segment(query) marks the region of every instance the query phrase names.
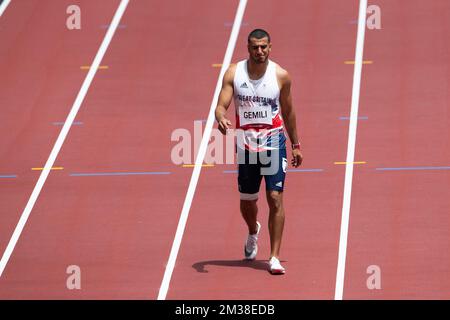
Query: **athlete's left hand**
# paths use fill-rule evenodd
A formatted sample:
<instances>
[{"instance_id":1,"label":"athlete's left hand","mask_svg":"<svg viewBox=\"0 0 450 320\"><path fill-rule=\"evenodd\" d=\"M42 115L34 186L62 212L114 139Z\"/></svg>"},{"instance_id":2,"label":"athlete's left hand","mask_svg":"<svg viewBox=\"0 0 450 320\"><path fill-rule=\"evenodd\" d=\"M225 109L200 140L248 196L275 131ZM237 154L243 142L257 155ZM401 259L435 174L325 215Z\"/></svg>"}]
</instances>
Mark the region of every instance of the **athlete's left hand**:
<instances>
[{"instance_id":1,"label":"athlete's left hand","mask_svg":"<svg viewBox=\"0 0 450 320\"><path fill-rule=\"evenodd\" d=\"M293 150L292 151L292 159L291 164L295 167L296 167L300 166L303 160L303 156L300 150L299 149L295 149Z\"/></svg>"}]
</instances>

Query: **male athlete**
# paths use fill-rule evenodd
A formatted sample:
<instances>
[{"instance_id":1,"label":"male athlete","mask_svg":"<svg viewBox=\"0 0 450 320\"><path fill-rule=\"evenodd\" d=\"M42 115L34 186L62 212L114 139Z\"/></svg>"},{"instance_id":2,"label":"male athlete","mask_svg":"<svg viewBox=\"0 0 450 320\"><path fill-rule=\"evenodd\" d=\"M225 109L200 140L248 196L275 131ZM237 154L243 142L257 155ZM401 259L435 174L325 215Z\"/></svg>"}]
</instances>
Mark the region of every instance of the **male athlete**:
<instances>
[{"instance_id":1,"label":"male athlete","mask_svg":"<svg viewBox=\"0 0 450 320\"><path fill-rule=\"evenodd\" d=\"M303 159L297 134L295 110L292 105L292 99L290 90L291 80L288 72L269 59L271 48L270 34L261 29L255 29L248 36L248 59L239 62L235 65L231 65L224 75L222 87L215 112L219 130L225 135L232 122L225 116L233 98L236 109L236 125L238 133L237 139L238 161L238 180L240 195L240 209L243 217L248 227L249 233L244 248L244 253L247 260L254 260L258 250L257 241L261 225L257 220L257 200L262 177L264 177L266 185L266 196L269 207L269 228L271 251L269 261L269 271L273 274L285 274L285 268L280 264L279 255L285 218L283 203L283 191L287 164L284 125L292 145L292 164L295 168L301 165Z\"/></svg>"}]
</instances>

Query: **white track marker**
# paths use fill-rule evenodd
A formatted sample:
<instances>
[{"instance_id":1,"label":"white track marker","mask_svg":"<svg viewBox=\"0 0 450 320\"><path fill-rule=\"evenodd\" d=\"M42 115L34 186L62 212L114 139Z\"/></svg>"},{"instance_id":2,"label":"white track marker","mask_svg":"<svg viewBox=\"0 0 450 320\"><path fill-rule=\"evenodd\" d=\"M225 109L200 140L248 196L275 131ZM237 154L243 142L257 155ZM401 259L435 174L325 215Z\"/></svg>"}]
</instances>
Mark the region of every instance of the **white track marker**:
<instances>
[{"instance_id":1,"label":"white track marker","mask_svg":"<svg viewBox=\"0 0 450 320\"><path fill-rule=\"evenodd\" d=\"M354 160L357 126L359 102L363 54L365 29L366 23L366 16L367 0L360 0L359 7L359 14L356 47L352 95L350 121L348 139L348 144L346 166L343 202L339 246L339 250L335 291L335 300L343 300L343 293L345 270L347 244L349 221L352 185Z\"/></svg>"},{"instance_id":2,"label":"white track marker","mask_svg":"<svg viewBox=\"0 0 450 320\"><path fill-rule=\"evenodd\" d=\"M0 8L0 17L1 17L8 6L10 4L11 0L5 0L1 3Z\"/></svg>"},{"instance_id":3,"label":"white track marker","mask_svg":"<svg viewBox=\"0 0 450 320\"><path fill-rule=\"evenodd\" d=\"M106 51L109 45L130 0L122 0L114 16L111 24L95 57L90 69L85 79L73 105L46 163L42 172L34 188L26 206L22 214L4 253L0 261L0 277L1 277L24 227L40 193L60 150L85 97Z\"/></svg>"},{"instance_id":4,"label":"white track marker","mask_svg":"<svg viewBox=\"0 0 450 320\"><path fill-rule=\"evenodd\" d=\"M203 161L205 156L215 117L215 108L217 104L222 84L223 77L230 63L238 36L247 1L248 0L240 0L233 26L227 47L217 83L214 94L204 132L189 185L180 217L167 265L157 299L160 300L165 300L168 292L170 282L179 250L182 238L195 191L201 170Z\"/></svg>"}]
</instances>

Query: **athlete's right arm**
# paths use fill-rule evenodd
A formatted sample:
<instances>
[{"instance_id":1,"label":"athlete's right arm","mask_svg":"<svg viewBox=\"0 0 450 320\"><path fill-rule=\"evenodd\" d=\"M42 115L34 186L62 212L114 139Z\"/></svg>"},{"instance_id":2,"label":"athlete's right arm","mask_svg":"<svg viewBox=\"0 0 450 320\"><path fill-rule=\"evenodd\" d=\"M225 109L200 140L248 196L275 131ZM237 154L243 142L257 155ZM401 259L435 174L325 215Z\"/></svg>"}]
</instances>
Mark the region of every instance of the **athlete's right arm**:
<instances>
[{"instance_id":1,"label":"athlete's right arm","mask_svg":"<svg viewBox=\"0 0 450 320\"><path fill-rule=\"evenodd\" d=\"M231 121L225 117L227 111L231 103L233 97L234 89L233 83L235 71L235 65L231 65L224 74L221 91L220 92L217 105L215 112L216 121L218 122L218 127L221 133L225 135L227 130L231 125Z\"/></svg>"}]
</instances>

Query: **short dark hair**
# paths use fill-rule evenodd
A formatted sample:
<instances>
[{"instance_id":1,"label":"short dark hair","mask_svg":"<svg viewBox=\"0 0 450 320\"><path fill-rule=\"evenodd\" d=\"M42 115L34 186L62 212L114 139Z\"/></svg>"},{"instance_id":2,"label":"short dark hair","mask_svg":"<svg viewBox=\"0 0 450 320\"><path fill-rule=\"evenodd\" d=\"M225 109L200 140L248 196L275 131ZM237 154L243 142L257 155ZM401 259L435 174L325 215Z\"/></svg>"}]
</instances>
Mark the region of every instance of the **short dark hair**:
<instances>
[{"instance_id":1,"label":"short dark hair","mask_svg":"<svg viewBox=\"0 0 450 320\"><path fill-rule=\"evenodd\" d=\"M268 39L269 44L270 42L270 36L268 32L262 29L255 29L249 33L248 38L248 42L250 42L250 38L263 39L261 38L267 37Z\"/></svg>"}]
</instances>

